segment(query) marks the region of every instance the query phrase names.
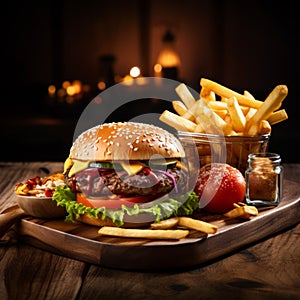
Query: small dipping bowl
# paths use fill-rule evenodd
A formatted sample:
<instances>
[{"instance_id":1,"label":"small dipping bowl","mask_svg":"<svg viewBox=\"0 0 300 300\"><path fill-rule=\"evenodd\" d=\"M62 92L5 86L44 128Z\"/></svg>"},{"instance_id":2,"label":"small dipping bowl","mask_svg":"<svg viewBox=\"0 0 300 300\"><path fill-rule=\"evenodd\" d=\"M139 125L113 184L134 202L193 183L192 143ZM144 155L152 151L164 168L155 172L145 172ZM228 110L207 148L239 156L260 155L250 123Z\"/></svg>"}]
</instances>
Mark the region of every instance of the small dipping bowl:
<instances>
[{"instance_id":1,"label":"small dipping bowl","mask_svg":"<svg viewBox=\"0 0 300 300\"><path fill-rule=\"evenodd\" d=\"M51 199L53 198L49 197L26 196L16 195L18 206L23 209L25 213L31 216L37 217L40 218L58 218L62 217L66 215L66 210L65 208L61 206L57 206L57 202Z\"/></svg>"}]
</instances>

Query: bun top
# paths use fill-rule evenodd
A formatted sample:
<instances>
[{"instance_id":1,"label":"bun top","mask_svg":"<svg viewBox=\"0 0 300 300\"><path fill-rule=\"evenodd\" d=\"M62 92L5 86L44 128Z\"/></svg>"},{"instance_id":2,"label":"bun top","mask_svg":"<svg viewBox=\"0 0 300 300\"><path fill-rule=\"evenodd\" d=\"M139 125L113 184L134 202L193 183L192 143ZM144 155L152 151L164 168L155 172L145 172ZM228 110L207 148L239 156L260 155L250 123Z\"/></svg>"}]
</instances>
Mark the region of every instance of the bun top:
<instances>
[{"instance_id":1,"label":"bun top","mask_svg":"<svg viewBox=\"0 0 300 300\"><path fill-rule=\"evenodd\" d=\"M101 161L124 160L148 160L157 156L157 158L180 158L186 155L179 140L171 133L159 127L148 124L133 122L114 122L112 123L106 123L91 128L80 134L73 144L70 151L69 158L85 161Z\"/></svg>"}]
</instances>

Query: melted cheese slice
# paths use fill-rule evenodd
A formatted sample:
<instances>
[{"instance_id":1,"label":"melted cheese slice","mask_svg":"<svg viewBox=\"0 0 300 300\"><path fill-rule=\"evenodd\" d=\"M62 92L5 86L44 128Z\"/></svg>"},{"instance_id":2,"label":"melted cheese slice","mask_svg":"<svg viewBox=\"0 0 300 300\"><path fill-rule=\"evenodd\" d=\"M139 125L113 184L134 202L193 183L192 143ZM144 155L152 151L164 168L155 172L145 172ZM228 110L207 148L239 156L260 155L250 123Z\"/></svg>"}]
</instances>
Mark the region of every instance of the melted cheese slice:
<instances>
[{"instance_id":1,"label":"melted cheese slice","mask_svg":"<svg viewBox=\"0 0 300 300\"><path fill-rule=\"evenodd\" d=\"M177 161L176 163L176 167L181 169L185 171L186 172L188 172L188 170L186 166L180 161Z\"/></svg>"},{"instance_id":2,"label":"melted cheese slice","mask_svg":"<svg viewBox=\"0 0 300 300\"><path fill-rule=\"evenodd\" d=\"M70 170L68 174L68 177L72 177L74 175L78 172L83 170L89 167L89 165L90 161L86 161L72 160L72 159L68 157L65 162L64 165L64 174L66 173L69 168ZM120 163L122 167L128 174L129 175L134 175L141 171L145 166L146 165L139 161L134 161L128 162L122 161ZM177 167L184 169L185 169L185 167L181 162L177 161Z\"/></svg>"},{"instance_id":3,"label":"melted cheese slice","mask_svg":"<svg viewBox=\"0 0 300 300\"><path fill-rule=\"evenodd\" d=\"M73 164L68 174L69 177L72 177L76 173L85 169L89 167L89 163L91 162L87 161L81 161L75 160L74 159Z\"/></svg>"},{"instance_id":4,"label":"melted cheese slice","mask_svg":"<svg viewBox=\"0 0 300 300\"><path fill-rule=\"evenodd\" d=\"M120 163L123 169L130 175L134 175L141 171L145 166L144 164L138 161L134 162L132 162L130 163L126 162L122 162Z\"/></svg>"},{"instance_id":5,"label":"melted cheese slice","mask_svg":"<svg viewBox=\"0 0 300 300\"><path fill-rule=\"evenodd\" d=\"M73 162L71 158L69 157L65 160L64 165L64 169L63 174L66 174L67 170L70 169L73 164Z\"/></svg>"}]
</instances>

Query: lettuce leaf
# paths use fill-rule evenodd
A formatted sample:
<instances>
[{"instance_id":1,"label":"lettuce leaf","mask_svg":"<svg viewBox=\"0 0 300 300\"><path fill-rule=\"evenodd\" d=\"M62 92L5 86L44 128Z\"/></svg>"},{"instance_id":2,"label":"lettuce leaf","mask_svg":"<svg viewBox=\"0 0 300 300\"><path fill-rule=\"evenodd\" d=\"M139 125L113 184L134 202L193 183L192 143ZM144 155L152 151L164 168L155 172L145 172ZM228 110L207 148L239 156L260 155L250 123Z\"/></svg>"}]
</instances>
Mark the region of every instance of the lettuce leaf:
<instances>
[{"instance_id":1,"label":"lettuce leaf","mask_svg":"<svg viewBox=\"0 0 300 300\"><path fill-rule=\"evenodd\" d=\"M104 220L109 217L118 227L124 224L124 215L126 214L131 216L135 216L144 213L152 215L155 221L156 222L175 216L183 216L190 215L198 208L199 202L199 197L192 191L177 197L172 196L172 198L167 197L163 197L161 201L149 207L144 207L143 205L135 204L134 207L127 207L124 205L119 209L106 209L105 207L97 208L92 208L76 202L76 196L68 186L64 185L65 186L58 186L55 191L52 198L56 201L58 206L62 206L66 208L67 212L66 221L75 222L78 217L83 214L86 214L90 217L95 218L99 218L99 212L103 215L100 217Z\"/></svg>"}]
</instances>

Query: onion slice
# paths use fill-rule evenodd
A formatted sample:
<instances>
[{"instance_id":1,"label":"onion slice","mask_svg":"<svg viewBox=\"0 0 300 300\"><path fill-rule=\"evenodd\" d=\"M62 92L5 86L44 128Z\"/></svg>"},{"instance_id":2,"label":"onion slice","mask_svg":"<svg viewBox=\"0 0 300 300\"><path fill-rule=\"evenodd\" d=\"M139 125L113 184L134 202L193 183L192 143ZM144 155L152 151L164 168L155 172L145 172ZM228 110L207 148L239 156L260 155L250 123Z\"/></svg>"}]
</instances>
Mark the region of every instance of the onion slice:
<instances>
[{"instance_id":1,"label":"onion slice","mask_svg":"<svg viewBox=\"0 0 300 300\"><path fill-rule=\"evenodd\" d=\"M146 175L148 175L154 180L155 184L159 183L159 180L156 174L149 168L144 168L144 173L145 171Z\"/></svg>"},{"instance_id":2,"label":"onion slice","mask_svg":"<svg viewBox=\"0 0 300 300\"><path fill-rule=\"evenodd\" d=\"M176 192L178 193L178 188L177 183L174 176L166 171L160 170L161 169L156 169L152 171L156 171L160 173L164 174L169 177L172 181Z\"/></svg>"}]
</instances>

